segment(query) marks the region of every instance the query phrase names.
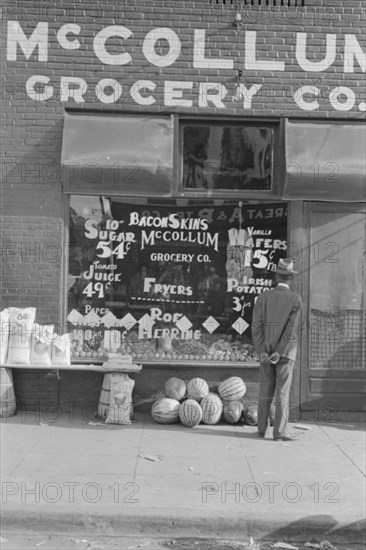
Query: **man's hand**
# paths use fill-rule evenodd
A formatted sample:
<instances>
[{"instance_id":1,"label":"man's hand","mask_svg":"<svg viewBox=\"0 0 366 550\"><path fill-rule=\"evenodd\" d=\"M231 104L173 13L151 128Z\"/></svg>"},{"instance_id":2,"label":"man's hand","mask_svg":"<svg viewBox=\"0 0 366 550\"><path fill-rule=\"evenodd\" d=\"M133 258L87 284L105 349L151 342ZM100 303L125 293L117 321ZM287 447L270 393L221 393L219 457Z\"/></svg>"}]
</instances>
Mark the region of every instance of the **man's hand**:
<instances>
[{"instance_id":1,"label":"man's hand","mask_svg":"<svg viewBox=\"0 0 366 550\"><path fill-rule=\"evenodd\" d=\"M273 352L269 358L269 361L273 364L277 364L279 361L281 356L276 352Z\"/></svg>"},{"instance_id":2,"label":"man's hand","mask_svg":"<svg viewBox=\"0 0 366 550\"><path fill-rule=\"evenodd\" d=\"M270 358L268 354L266 353L262 353L259 357L261 364L268 366L270 363Z\"/></svg>"}]
</instances>

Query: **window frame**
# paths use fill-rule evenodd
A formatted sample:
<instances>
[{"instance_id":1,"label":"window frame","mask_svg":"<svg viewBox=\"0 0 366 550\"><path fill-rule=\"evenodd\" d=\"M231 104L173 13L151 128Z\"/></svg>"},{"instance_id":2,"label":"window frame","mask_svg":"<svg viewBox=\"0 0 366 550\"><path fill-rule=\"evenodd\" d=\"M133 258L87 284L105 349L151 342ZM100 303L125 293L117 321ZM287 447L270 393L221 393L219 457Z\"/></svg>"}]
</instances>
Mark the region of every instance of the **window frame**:
<instances>
[{"instance_id":1,"label":"window frame","mask_svg":"<svg viewBox=\"0 0 366 550\"><path fill-rule=\"evenodd\" d=\"M67 319L69 312L68 285L70 242L70 213L72 196L85 197L84 193L74 193L72 194L65 194L64 198L65 212L65 221L64 225L65 235L65 249L67 253L64 265L64 271L63 292L64 296L63 303L64 327L69 331L69 323ZM257 361L252 359L248 360L226 360L218 358L213 366L218 366L219 363L231 368L239 366L252 368L258 366ZM190 366L195 365L197 359L190 358L184 359L175 358L171 359L166 358L159 364L168 365L177 365ZM160 196L155 198L149 197L146 200L147 206L150 201L161 201L171 203L176 202L177 206L180 201L179 197L165 197L163 200ZM84 359L72 357L71 364L98 362L103 360L93 357ZM207 359L202 358L197 361L200 366L212 366L213 359ZM215 200L210 197L205 197L203 201L215 204L217 208L223 200ZM121 196L121 203L125 202L135 204L134 197L125 197ZM157 359L145 359L141 362L145 364L157 365ZM186 197L183 202L190 201L194 203L203 200L193 197ZM288 242L289 220L289 215L287 212L286 231L286 239ZM258 203L258 201L243 201L247 206L252 207L254 203ZM236 203L236 199L226 198L227 203ZM91 193L87 196L94 197L99 197L98 193ZM137 204L144 205L140 197ZM219 336L219 338L226 338L227 333L223 332L224 336ZM248 340L247 344L253 345L252 341ZM279 204L287 204L282 201L278 201ZM238 314L244 318L244 314ZM260 203L255 206L261 207ZM210 316L209 311L206 316ZM234 204L228 206L234 207Z\"/></svg>"},{"instance_id":2,"label":"window frame","mask_svg":"<svg viewBox=\"0 0 366 550\"><path fill-rule=\"evenodd\" d=\"M281 183L281 173L283 174L284 163L283 159L284 155L283 146L281 149L281 136L283 133L283 123L279 120L270 119L224 118L217 117L213 118L195 117L180 117L176 119L178 139L175 145L175 184L173 187L173 196L192 198L199 198L236 199L240 198L244 200L256 199L265 200L281 199L280 191L282 187ZM272 174L272 186L270 190L255 190L251 189L241 190L219 189L215 190L199 189L187 189L183 187L183 134L184 126L203 126L207 125L214 126L221 126L226 124L232 126L245 126L245 124L251 127L265 127L273 129Z\"/></svg>"}]
</instances>

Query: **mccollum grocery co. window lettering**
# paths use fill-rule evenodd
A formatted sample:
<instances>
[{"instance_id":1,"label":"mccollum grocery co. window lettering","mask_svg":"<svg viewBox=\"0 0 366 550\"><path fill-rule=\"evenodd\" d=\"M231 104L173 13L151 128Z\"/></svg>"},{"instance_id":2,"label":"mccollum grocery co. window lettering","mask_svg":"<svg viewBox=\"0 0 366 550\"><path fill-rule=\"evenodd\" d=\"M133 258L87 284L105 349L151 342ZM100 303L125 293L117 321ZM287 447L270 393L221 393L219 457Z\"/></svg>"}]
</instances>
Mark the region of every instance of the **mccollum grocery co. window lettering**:
<instances>
[{"instance_id":1,"label":"mccollum grocery co. window lettering","mask_svg":"<svg viewBox=\"0 0 366 550\"><path fill-rule=\"evenodd\" d=\"M254 302L258 295L272 288L274 270L279 258L287 255L286 229L287 223L286 205L279 203L263 204L241 203L236 201L146 200L144 205L133 199L71 195L70 200L70 243L68 285L68 317L73 337L73 359L103 358L108 350L117 349L141 361L184 361L195 360L252 362L257 360L251 342L251 321Z\"/></svg>"}]
</instances>

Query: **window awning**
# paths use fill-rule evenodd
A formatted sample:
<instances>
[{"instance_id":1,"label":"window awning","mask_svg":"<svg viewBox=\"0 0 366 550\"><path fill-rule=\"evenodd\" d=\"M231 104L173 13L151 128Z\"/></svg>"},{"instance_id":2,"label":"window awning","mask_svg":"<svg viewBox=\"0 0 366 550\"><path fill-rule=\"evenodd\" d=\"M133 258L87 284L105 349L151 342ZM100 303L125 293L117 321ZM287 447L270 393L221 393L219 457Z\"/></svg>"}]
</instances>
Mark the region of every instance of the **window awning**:
<instances>
[{"instance_id":1,"label":"window awning","mask_svg":"<svg viewBox=\"0 0 366 550\"><path fill-rule=\"evenodd\" d=\"M159 116L131 115L79 114L66 113L64 119L63 139L61 164L64 190L71 193L91 193L95 191L105 194L143 194L144 196L171 195L173 176L173 117Z\"/></svg>"},{"instance_id":2,"label":"window awning","mask_svg":"<svg viewBox=\"0 0 366 550\"><path fill-rule=\"evenodd\" d=\"M285 136L286 164L286 174L283 193L283 199L288 200L300 199L309 200L356 202L364 201L366 197L366 125L358 123L286 122Z\"/></svg>"}]
</instances>

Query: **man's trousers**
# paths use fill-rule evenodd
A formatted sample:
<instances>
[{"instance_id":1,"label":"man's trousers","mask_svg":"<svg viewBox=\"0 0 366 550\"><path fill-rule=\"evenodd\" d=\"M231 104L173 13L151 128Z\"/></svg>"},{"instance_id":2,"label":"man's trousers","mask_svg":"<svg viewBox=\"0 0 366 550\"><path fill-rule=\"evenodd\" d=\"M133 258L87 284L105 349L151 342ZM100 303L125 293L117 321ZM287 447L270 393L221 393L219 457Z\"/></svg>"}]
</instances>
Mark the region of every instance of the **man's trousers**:
<instances>
[{"instance_id":1,"label":"man's trousers","mask_svg":"<svg viewBox=\"0 0 366 550\"><path fill-rule=\"evenodd\" d=\"M286 434L287 425L290 405L289 398L294 365L295 362L282 356L277 364L260 364L259 377L259 391L258 414L258 433L265 434L269 424L271 404L274 397L275 413L273 435L274 438L280 438Z\"/></svg>"}]
</instances>

